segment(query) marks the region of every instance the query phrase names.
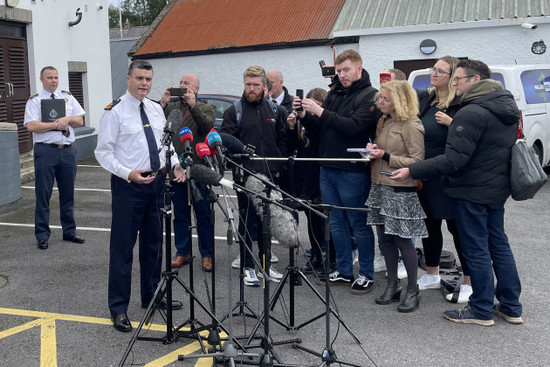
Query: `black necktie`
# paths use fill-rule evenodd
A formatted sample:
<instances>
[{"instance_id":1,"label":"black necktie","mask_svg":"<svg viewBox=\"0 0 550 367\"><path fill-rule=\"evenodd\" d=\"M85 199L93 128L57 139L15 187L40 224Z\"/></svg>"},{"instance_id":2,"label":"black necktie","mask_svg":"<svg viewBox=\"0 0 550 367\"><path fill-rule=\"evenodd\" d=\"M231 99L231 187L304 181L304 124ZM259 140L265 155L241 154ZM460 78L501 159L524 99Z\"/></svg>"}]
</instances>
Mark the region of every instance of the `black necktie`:
<instances>
[{"instance_id":1,"label":"black necktie","mask_svg":"<svg viewBox=\"0 0 550 367\"><path fill-rule=\"evenodd\" d=\"M143 126L147 141L149 151L150 159L151 170L155 172L159 170L160 164L159 155L157 151L157 147L153 131L146 114L144 110L144 105L142 101L140 104L140 113Z\"/></svg>"},{"instance_id":2,"label":"black necktie","mask_svg":"<svg viewBox=\"0 0 550 367\"><path fill-rule=\"evenodd\" d=\"M51 99L56 99L54 94L52 92L51 97Z\"/></svg>"}]
</instances>

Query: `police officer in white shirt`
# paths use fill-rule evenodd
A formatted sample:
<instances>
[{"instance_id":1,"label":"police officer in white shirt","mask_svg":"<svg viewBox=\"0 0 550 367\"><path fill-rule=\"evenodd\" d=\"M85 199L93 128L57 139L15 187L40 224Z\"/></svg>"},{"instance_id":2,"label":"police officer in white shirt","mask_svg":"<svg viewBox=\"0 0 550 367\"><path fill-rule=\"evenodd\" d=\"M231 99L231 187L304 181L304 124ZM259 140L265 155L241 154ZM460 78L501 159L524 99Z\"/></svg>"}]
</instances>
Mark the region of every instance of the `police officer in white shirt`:
<instances>
[{"instance_id":1,"label":"police officer in white shirt","mask_svg":"<svg viewBox=\"0 0 550 367\"><path fill-rule=\"evenodd\" d=\"M136 60L131 63L126 77L128 89L125 95L105 108L105 112L101 119L95 156L102 167L111 172L112 210L112 222L111 227L108 302L115 329L124 332L129 332L132 328L126 313L131 295L131 274L134 246L139 232L139 247L142 307L146 308L151 301L161 276L162 254L162 226L163 188L165 174L162 169L165 165L166 145L159 153L158 148L166 121L162 109L159 104L146 98L152 86L153 70L151 63L141 60ZM185 171L181 168L176 154L172 154L170 163L174 168L175 182L185 182ZM174 301L172 307L177 309L182 307L181 302ZM158 299L160 307L166 307L165 300Z\"/></svg>"},{"instance_id":2,"label":"police officer in white shirt","mask_svg":"<svg viewBox=\"0 0 550 367\"><path fill-rule=\"evenodd\" d=\"M57 91L58 83L58 70L52 66L45 66L40 73L40 80L43 85L43 90L39 93L30 97L26 105L24 123L29 132L33 132L34 148L35 186L36 205L35 210L35 235L38 242L38 249L48 249L48 242L51 232L49 225L50 210L49 205L55 178L59 190L60 216L64 240L76 243L84 243L84 239L77 235L74 217L74 184L77 170L76 163L76 149L72 144L75 139L73 127L83 126L83 116L85 112L73 96L68 91ZM42 101L49 99L61 99L65 101L65 116L56 119L52 122L45 122L41 112ZM55 118L55 111L48 117Z\"/></svg>"}]
</instances>

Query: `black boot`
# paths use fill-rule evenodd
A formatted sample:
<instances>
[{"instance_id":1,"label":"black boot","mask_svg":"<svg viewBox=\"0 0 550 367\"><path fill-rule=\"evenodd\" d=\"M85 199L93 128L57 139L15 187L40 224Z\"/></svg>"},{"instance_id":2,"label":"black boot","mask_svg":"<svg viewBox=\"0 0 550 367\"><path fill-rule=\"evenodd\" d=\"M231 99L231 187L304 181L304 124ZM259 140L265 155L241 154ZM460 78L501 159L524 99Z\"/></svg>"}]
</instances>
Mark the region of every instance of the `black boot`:
<instances>
[{"instance_id":1,"label":"black boot","mask_svg":"<svg viewBox=\"0 0 550 367\"><path fill-rule=\"evenodd\" d=\"M379 297L375 299L375 303L382 305L387 305L393 302L397 302L400 300L401 290L401 286L399 281L394 281L388 280L387 285L383 294Z\"/></svg>"},{"instance_id":2,"label":"black boot","mask_svg":"<svg viewBox=\"0 0 550 367\"><path fill-rule=\"evenodd\" d=\"M413 287L407 289L404 299L398 307L398 311L403 313L407 313L411 312L415 310L419 307L420 295L418 284Z\"/></svg>"},{"instance_id":3,"label":"black boot","mask_svg":"<svg viewBox=\"0 0 550 367\"><path fill-rule=\"evenodd\" d=\"M308 261L305 266L301 268L301 271L305 274L311 274L315 272L321 271L323 269L324 263L322 260L315 257L311 257Z\"/></svg>"}]
</instances>

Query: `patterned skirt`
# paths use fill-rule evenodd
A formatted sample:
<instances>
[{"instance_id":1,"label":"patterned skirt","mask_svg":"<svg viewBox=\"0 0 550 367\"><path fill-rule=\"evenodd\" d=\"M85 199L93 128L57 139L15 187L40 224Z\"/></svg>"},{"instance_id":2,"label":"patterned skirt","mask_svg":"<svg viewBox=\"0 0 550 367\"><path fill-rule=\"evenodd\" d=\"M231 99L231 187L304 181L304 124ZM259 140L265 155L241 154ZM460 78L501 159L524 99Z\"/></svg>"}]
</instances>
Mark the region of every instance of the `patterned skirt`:
<instances>
[{"instance_id":1,"label":"patterned skirt","mask_svg":"<svg viewBox=\"0 0 550 367\"><path fill-rule=\"evenodd\" d=\"M365 204L368 210L367 225L383 225L386 234L396 235L402 238L410 238L415 237L426 238L428 235L424 220L426 217L419 200L416 191L402 191L398 188L386 185L372 184L368 199Z\"/></svg>"}]
</instances>

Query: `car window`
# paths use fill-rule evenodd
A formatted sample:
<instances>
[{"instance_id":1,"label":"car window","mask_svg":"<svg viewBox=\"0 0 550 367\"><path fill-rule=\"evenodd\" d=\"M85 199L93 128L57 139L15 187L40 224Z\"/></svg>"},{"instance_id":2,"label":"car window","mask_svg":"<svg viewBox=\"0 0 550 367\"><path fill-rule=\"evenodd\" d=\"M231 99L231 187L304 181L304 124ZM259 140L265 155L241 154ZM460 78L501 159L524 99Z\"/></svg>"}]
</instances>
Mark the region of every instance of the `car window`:
<instances>
[{"instance_id":1,"label":"car window","mask_svg":"<svg viewBox=\"0 0 550 367\"><path fill-rule=\"evenodd\" d=\"M550 103L550 69L537 69L535 70L525 70L520 76L527 104Z\"/></svg>"},{"instance_id":2,"label":"car window","mask_svg":"<svg viewBox=\"0 0 550 367\"><path fill-rule=\"evenodd\" d=\"M491 79L501 82L505 90L506 88L506 87L503 75L501 73L495 72L496 73L491 73Z\"/></svg>"},{"instance_id":3,"label":"car window","mask_svg":"<svg viewBox=\"0 0 550 367\"><path fill-rule=\"evenodd\" d=\"M230 107L232 103L227 101L207 98L202 100L205 103L209 104L213 106L215 110L215 117L218 119L223 119L223 115L226 109Z\"/></svg>"},{"instance_id":4,"label":"car window","mask_svg":"<svg viewBox=\"0 0 550 367\"><path fill-rule=\"evenodd\" d=\"M420 90L424 90L428 89L431 85L430 74L420 74L422 75L417 75L414 80L412 85L414 89Z\"/></svg>"}]
</instances>

